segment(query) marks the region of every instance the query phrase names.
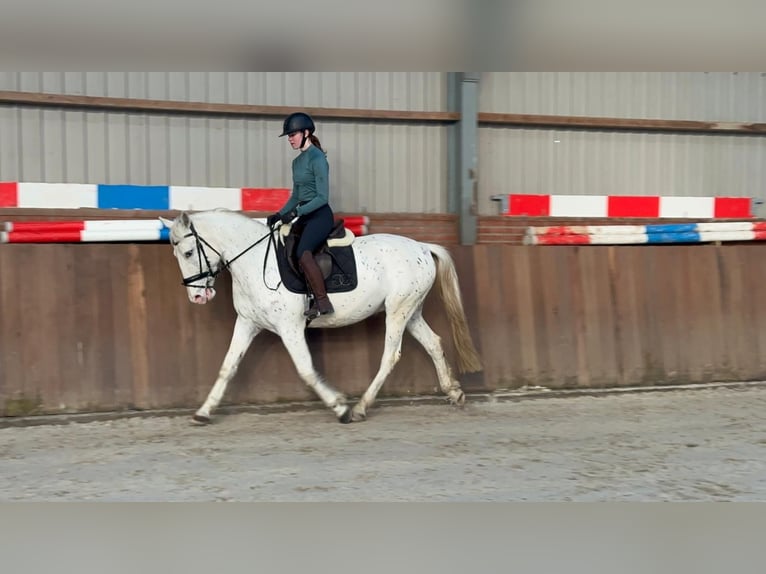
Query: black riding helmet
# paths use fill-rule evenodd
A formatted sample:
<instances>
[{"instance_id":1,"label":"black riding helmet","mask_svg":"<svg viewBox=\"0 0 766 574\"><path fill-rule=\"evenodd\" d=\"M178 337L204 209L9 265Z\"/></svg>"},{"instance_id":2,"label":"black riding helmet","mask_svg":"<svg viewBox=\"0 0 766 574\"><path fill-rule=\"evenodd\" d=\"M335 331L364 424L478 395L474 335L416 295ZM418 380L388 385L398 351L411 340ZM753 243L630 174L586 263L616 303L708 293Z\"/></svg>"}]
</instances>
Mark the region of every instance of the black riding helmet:
<instances>
[{"instance_id":1,"label":"black riding helmet","mask_svg":"<svg viewBox=\"0 0 766 574\"><path fill-rule=\"evenodd\" d=\"M315 130L314 122L310 116L301 112L298 112L291 114L284 120L283 127L283 131L279 137L285 136L291 133L305 130L309 130L309 134L313 134Z\"/></svg>"}]
</instances>

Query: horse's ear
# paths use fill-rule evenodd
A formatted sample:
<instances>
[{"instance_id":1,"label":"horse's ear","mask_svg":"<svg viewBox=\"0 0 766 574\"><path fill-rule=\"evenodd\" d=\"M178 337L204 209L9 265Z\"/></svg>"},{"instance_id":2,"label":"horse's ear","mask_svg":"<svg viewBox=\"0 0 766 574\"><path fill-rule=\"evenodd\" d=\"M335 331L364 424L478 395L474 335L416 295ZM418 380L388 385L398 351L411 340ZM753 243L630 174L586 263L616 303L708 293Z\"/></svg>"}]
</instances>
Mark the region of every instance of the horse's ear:
<instances>
[{"instance_id":1,"label":"horse's ear","mask_svg":"<svg viewBox=\"0 0 766 574\"><path fill-rule=\"evenodd\" d=\"M170 229L172 227L173 223L173 221L171 220L160 216L159 218L160 220L166 228Z\"/></svg>"},{"instance_id":2,"label":"horse's ear","mask_svg":"<svg viewBox=\"0 0 766 574\"><path fill-rule=\"evenodd\" d=\"M187 212L186 211L182 211L179 217L180 219L181 224L185 227L189 227L191 225L191 221Z\"/></svg>"}]
</instances>

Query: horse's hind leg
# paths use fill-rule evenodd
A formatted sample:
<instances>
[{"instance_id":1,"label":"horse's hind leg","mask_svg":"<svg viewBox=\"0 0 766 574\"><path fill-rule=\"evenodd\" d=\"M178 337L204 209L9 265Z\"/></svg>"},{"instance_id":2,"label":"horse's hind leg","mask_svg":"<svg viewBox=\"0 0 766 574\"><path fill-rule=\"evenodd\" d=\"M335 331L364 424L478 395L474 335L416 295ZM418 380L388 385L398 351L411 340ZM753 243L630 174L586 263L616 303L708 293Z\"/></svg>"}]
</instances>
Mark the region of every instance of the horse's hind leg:
<instances>
[{"instance_id":1,"label":"horse's hind leg","mask_svg":"<svg viewBox=\"0 0 766 574\"><path fill-rule=\"evenodd\" d=\"M358 402L352 409L351 420L356 422L365 420L367 410L373 403L382 385L401 357L401 348L404 329L409 316L387 310L386 321L386 329L384 349L379 370L368 388Z\"/></svg>"},{"instance_id":2,"label":"horse's hind leg","mask_svg":"<svg viewBox=\"0 0 766 574\"><path fill-rule=\"evenodd\" d=\"M407 329L419 343L423 346L434 362L440 386L442 390L453 404L462 405L465 401L465 395L458 381L453 377L451 368L446 360L440 338L433 331L422 316L422 310L419 308L407 324Z\"/></svg>"},{"instance_id":3,"label":"horse's hind leg","mask_svg":"<svg viewBox=\"0 0 766 574\"><path fill-rule=\"evenodd\" d=\"M311 354L305 339L305 332L301 330L281 335L284 344L294 363L298 373L301 378L335 414L342 423L351 422L350 415L351 410L346 401L346 397L326 383L314 369Z\"/></svg>"},{"instance_id":4,"label":"horse's hind leg","mask_svg":"<svg viewBox=\"0 0 766 574\"><path fill-rule=\"evenodd\" d=\"M217 378L203 405L199 408L193 417L194 422L205 424L210 422L211 413L220 403L229 382L235 374L243 357L255 336L260 332L261 328L241 317L237 317L229 348L226 354Z\"/></svg>"}]
</instances>

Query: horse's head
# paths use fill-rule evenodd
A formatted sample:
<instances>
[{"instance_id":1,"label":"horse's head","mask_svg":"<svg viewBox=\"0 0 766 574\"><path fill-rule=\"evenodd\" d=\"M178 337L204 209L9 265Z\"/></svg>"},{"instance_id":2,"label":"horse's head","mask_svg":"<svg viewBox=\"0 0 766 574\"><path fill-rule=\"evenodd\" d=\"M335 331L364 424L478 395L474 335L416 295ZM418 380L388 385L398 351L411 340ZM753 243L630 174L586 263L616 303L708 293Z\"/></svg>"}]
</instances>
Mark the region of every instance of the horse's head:
<instances>
[{"instance_id":1,"label":"horse's head","mask_svg":"<svg viewBox=\"0 0 766 574\"><path fill-rule=\"evenodd\" d=\"M160 217L164 225L170 229L170 240L183 277L182 284L186 287L190 301L199 304L204 304L215 297L214 281L223 266L221 254L200 236L187 212L183 212L173 221Z\"/></svg>"}]
</instances>

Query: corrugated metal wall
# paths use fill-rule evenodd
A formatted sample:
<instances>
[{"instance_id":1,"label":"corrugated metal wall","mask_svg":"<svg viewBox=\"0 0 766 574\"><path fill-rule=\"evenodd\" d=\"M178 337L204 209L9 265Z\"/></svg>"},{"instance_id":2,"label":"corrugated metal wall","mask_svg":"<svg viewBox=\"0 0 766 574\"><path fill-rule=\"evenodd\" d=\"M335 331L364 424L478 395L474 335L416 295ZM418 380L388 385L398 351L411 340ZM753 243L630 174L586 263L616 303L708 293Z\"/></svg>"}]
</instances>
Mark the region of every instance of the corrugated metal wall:
<instances>
[{"instance_id":1,"label":"corrugated metal wall","mask_svg":"<svg viewBox=\"0 0 766 574\"><path fill-rule=\"evenodd\" d=\"M295 154L279 136L280 120L188 117L177 115L68 111L2 106L0 110L0 180L158 185L170 184L221 187L291 187L290 163ZM0 89L81 95L241 104L438 111L446 107L446 84L442 73L268 73L202 72L0 72ZM446 131L444 127L361 122L320 122L317 133L328 153L331 171L331 193L336 211L403 212L446 213Z\"/></svg>"},{"instance_id":2,"label":"corrugated metal wall","mask_svg":"<svg viewBox=\"0 0 766 574\"><path fill-rule=\"evenodd\" d=\"M746 122L766 122L766 73L752 72L573 72L488 72L481 75L481 111L486 112L656 119L739 121Z\"/></svg>"},{"instance_id":3,"label":"corrugated metal wall","mask_svg":"<svg viewBox=\"0 0 766 574\"><path fill-rule=\"evenodd\" d=\"M497 213L497 204L490 199L494 194L521 193L592 195L604 194L625 195L638 194L680 196L752 196L766 198L766 140L763 136L731 135L704 135L487 127L480 130L479 153L479 207L482 214ZM617 72L591 73L515 73L500 72L481 74L480 110L484 112L652 119L766 122L766 73L702 72L674 73Z\"/></svg>"},{"instance_id":4,"label":"corrugated metal wall","mask_svg":"<svg viewBox=\"0 0 766 574\"><path fill-rule=\"evenodd\" d=\"M268 119L234 119L136 113L70 111L0 105L0 180L249 187L289 187L292 151L278 136L281 122ZM479 213L486 215L497 213L498 206L490 196L503 193L717 195L766 197L766 138L759 136L670 134L628 132L482 127L479 131ZM447 111L446 73L304 72L0 72L0 89L80 95L243 104L432 111ZM480 77L480 111L514 113L660 119L766 122L766 74L721 72L655 73L631 72L575 73L487 72ZM338 211L445 213L447 209L447 128L443 126L360 121L322 122L318 133L329 153L333 204Z\"/></svg>"},{"instance_id":5,"label":"corrugated metal wall","mask_svg":"<svg viewBox=\"0 0 766 574\"><path fill-rule=\"evenodd\" d=\"M484 214L496 213L488 207L491 195L509 193L593 195L744 196L766 196L766 139L762 136L659 134L530 129L486 128L480 131L479 158L481 207Z\"/></svg>"}]
</instances>

